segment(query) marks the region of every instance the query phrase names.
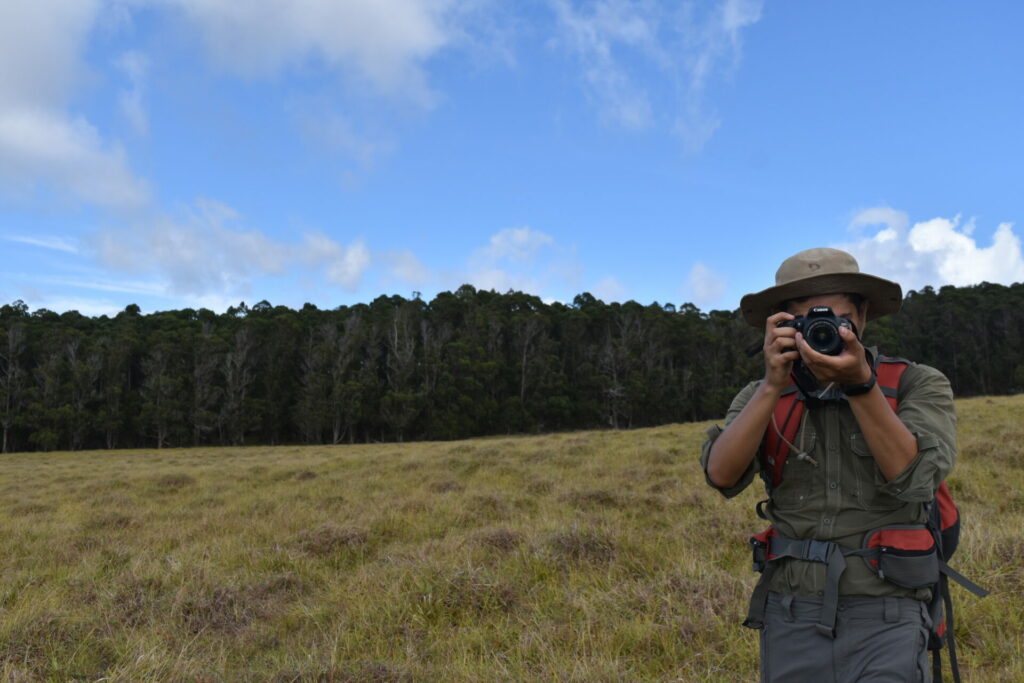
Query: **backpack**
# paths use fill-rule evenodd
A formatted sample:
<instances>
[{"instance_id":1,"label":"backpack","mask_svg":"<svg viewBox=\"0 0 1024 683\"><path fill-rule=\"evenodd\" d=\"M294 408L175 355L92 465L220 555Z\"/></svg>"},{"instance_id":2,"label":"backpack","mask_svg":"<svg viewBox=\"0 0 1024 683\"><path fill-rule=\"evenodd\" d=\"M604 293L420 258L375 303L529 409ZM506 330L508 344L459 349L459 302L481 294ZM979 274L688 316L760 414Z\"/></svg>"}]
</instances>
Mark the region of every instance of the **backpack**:
<instances>
[{"instance_id":1,"label":"backpack","mask_svg":"<svg viewBox=\"0 0 1024 683\"><path fill-rule=\"evenodd\" d=\"M822 562L827 566L822 613L816 628L823 634L833 638L838 598L838 584L849 556L860 557L880 578L905 588L931 588L932 597L928 607L933 623L928 646L933 654L933 678L941 683L941 647L947 645L954 681L960 681L953 631L953 608L948 581L952 579L979 597L989 593L947 565L959 543L960 515L946 484L942 481L932 502L926 505L927 518L925 524L884 526L867 532L859 549L843 548L832 542L784 537L772 526L751 538L755 570L763 574L754 592L745 625L754 628L762 627L768 580L775 567L773 560L783 557ZM793 384L784 391L776 405L772 420L778 431L770 425L765 434L759 453L762 477L769 495L781 483L783 469L796 438L807 398L797 385ZM879 386L892 409L897 412L899 382L910 361L878 355L874 367ZM768 501L761 501L757 507L758 516L768 519L761 506ZM807 454L799 453L796 457L807 458Z\"/></svg>"}]
</instances>

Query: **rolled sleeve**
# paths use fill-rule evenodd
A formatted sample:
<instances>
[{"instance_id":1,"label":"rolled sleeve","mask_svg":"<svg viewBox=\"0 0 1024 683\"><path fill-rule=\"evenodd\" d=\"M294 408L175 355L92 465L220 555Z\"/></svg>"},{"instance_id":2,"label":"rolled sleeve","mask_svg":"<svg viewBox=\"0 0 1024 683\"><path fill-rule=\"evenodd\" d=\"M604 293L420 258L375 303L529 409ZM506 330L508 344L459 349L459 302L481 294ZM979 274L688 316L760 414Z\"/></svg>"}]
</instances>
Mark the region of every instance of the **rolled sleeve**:
<instances>
[{"instance_id":1,"label":"rolled sleeve","mask_svg":"<svg viewBox=\"0 0 1024 683\"><path fill-rule=\"evenodd\" d=\"M956 417L952 390L946 377L936 369L922 365L913 365L906 370L900 385L898 401L898 415L917 440L918 452L914 460L896 477L880 485L880 491L908 502L926 502L933 499L937 488L947 476L955 463L957 451L956 434Z\"/></svg>"},{"instance_id":2,"label":"rolled sleeve","mask_svg":"<svg viewBox=\"0 0 1024 683\"><path fill-rule=\"evenodd\" d=\"M707 438L702 446L700 461L708 485L714 488L727 498L731 498L739 494L753 481L754 477L760 470L759 459L755 457L737 482L731 487L719 487L708 477L707 470L711 447L725 429L713 424L707 431ZM752 382L739 392L733 401L726 415L725 424L726 428L741 412L756 390L759 382Z\"/></svg>"}]
</instances>

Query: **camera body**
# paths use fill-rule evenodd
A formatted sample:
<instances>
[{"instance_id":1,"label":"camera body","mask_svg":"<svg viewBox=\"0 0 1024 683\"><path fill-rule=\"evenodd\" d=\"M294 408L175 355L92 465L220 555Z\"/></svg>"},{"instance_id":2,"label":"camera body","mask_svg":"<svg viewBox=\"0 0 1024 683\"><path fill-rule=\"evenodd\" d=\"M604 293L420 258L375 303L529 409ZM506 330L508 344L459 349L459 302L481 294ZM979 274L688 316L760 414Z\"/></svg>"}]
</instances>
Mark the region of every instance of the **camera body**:
<instances>
[{"instance_id":1,"label":"camera body","mask_svg":"<svg viewBox=\"0 0 1024 683\"><path fill-rule=\"evenodd\" d=\"M850 320L835 315L829 306L815 306L810 309L806 316L798 316L792 320L778 323L777 327L792 327L802 334L810 347L819 353L826 355L840 355L845 345L839 332L840 326L856 331Z\"/></svg>"}]
</instances>

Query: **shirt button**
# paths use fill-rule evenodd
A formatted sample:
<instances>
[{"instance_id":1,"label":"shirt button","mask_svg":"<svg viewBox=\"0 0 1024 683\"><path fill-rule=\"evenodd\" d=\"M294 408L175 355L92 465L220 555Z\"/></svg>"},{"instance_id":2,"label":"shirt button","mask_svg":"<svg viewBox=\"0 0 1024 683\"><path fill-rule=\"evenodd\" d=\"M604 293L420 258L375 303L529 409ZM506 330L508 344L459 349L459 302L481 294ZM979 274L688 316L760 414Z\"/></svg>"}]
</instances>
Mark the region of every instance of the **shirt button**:
<instances>
[{"instance_id":1,"label":"shirt button","mask_svg":"<svg viewBox=\"0 0 1024 683\"><path fill-rule=\"evenodd\" d=\"M826 525L831 523L831 521L829 518L825 518L823 521Z\"/></svg>"},{"instance_id":2,"label":"shirt button","mask_svg":"<svg viewBox=\"0 0 1024 683\"><path fill-rule=\"evenodd\" d=\"M830 482L830 489L836 489L838 485L837 484L836 482L832 482L831 484Z\"/></svg>"}]
</instances>

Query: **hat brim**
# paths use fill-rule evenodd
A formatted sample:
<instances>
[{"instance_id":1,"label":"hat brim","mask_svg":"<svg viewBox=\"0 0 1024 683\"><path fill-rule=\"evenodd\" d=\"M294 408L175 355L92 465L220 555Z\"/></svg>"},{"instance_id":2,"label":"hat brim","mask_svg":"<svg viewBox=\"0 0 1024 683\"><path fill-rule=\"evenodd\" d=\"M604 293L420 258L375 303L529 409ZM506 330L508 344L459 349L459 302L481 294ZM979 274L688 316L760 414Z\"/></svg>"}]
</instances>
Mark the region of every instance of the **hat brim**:
<instances>
[{"instance_id":1,"label":"hat brim","mask_svg":"<svg viewBox=\"0 0 1024 683\"><path fill-rule=\"evenodd\" d=\"M863 273L833 273L813 276L768 288L760 292L745 295L741 301L741 311L745 320L754 327L763 328L767 317L775 313L779 303L794 299L836 293L854 293L862 295L868 302L867 321L899 311L902 304L902 290L899 284L885 279Z\"/></svg>"}]
</instances>

